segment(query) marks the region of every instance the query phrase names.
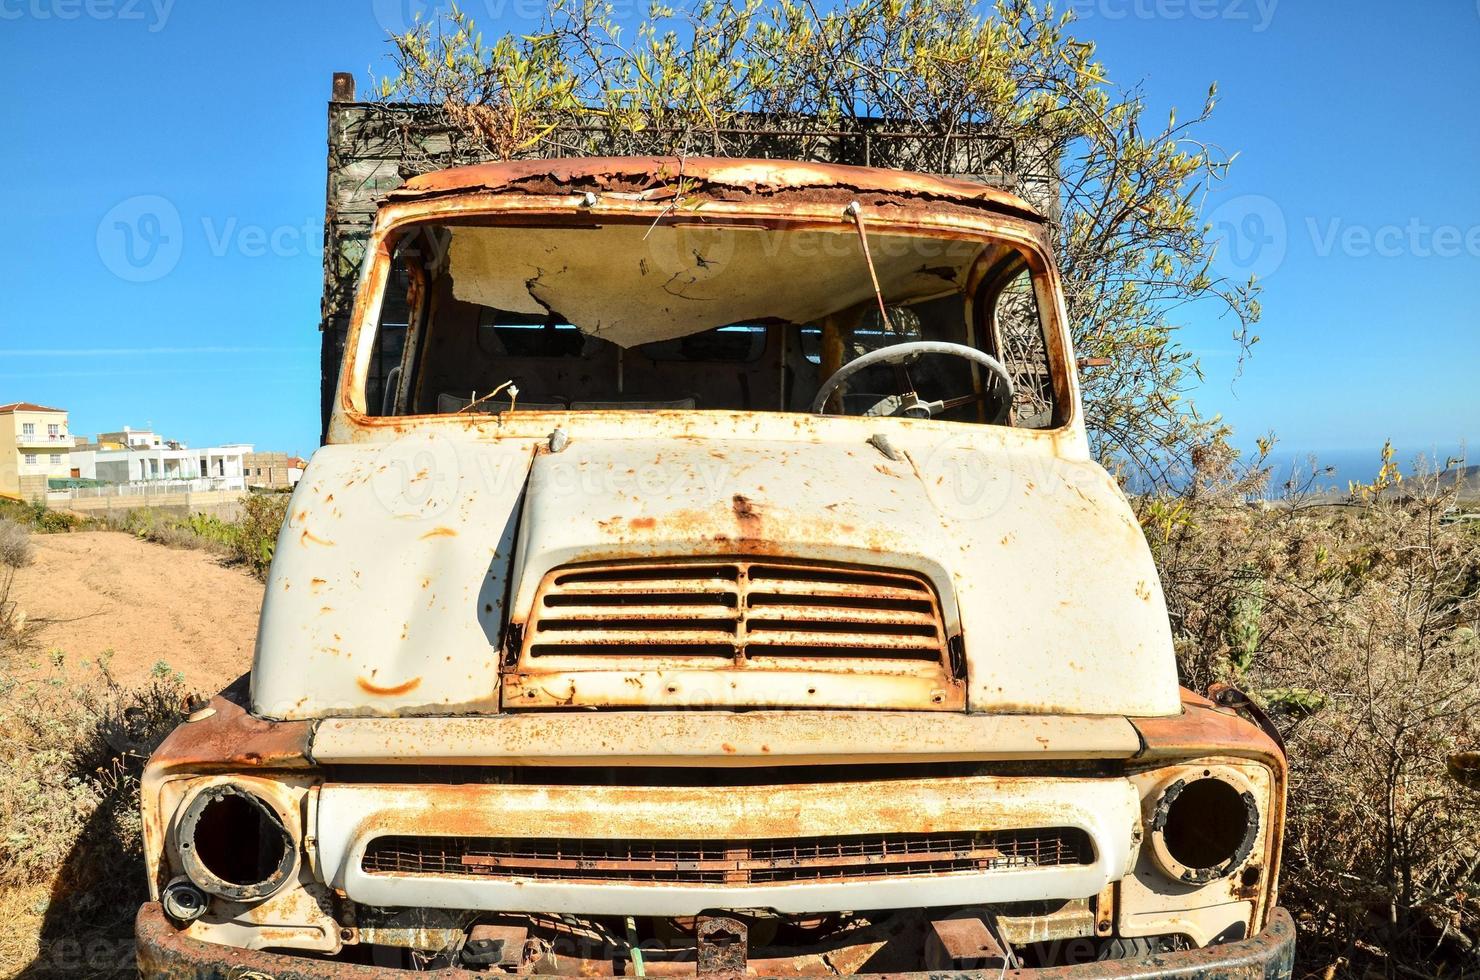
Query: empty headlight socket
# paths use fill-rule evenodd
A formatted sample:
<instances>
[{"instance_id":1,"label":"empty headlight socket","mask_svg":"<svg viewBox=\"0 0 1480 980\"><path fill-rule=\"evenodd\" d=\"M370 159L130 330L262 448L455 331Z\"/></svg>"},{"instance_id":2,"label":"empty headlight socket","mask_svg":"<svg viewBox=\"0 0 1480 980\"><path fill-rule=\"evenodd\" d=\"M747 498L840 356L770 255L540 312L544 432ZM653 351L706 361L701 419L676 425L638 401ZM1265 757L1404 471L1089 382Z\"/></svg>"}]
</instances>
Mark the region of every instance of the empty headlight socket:
<instances>
[{"instance_id":1,"label":"empty headlight socket","mask_svg":"<svg viewBox=\"0 0 1480 980\"><path fill-rule=\"evenodd\" d=\"M180 861L186 876L206 893L231 901L252 902L267 898L295 876L299 857L297 844L284 818L269 802L247 788L233 783L217 783L198 790L183 812L176 831Z\"/></svg>"},{"instance_id":2,"label":"empty headlight socket","mask_svg":"<svg viewBox=\"0 0 1480 980\"><path fill-rule=\"evenodd\" d=\"M1218 766L1184 771L1158 788L1151 814L1149 840L1155 862L1171 879L1191 885L1204 885L1232 875L1247 862L1257 841L1261 818L1257 798L1250 783L1237 771Z\"/></svg>"}]
</instances>

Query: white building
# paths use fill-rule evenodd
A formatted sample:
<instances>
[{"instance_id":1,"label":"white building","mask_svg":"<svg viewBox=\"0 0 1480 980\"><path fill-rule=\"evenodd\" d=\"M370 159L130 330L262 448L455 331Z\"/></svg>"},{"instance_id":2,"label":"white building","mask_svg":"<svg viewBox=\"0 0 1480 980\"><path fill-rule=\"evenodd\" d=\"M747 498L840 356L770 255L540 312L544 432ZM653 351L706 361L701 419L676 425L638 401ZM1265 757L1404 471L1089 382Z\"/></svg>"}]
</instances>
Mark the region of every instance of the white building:
<instances>
[{"instance_id":1,"label":"white building","mask_svg":"<svg viewBox=\"0 0 1480 980\"><path fill-rule=\"evenodd\" d=\"M165 444L165 440L151 430L138 430L125 426L121 431L101 433L97 435L97 443L102 444L116 444L128 447L159 447Z\"/></svg>"},{"instance_id":2,"label":"white building","mask_svg":"<svg viewBox=\"0 0 1480 980\"><path fill-rule=\"evenodd\" d=\"M188 481L196 485L190 489L245 490L247 486L245 458L253 449L252 444L230 444L214 447L194 449L176 441L164 440L149 431L125 429L121 432L99 434L97 443L72 448L70 465L78 477L113 484L139 484Z\"/></svg>"}]
</instances>

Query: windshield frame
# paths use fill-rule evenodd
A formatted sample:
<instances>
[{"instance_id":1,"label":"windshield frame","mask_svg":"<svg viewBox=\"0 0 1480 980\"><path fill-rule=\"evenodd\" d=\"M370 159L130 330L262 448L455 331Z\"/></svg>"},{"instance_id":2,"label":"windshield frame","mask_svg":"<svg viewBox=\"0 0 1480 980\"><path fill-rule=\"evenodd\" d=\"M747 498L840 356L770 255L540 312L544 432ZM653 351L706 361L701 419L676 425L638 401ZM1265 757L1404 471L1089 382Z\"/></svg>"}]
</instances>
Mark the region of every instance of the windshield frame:
<instances>
[{"instance_id":1,"label":"windshield frame","mask_svg":"<svg viewBox=\"0 0 1480 980\"><path fill-rule=\"evenodd\" d=\"M883 417L823 416L778 410L683 409L522 411L503 415L459 414L374 415L366 411L366 382L395 250L402 237L424 226L474 219L516 225L524 221L590 223L594 217L613 222L659 222L676 211L672 203L616 193L599 195L593 205L589 194L558 195L480 191L385 204L377 214L356 286L354 307L346 337L327 442L334 443L364 441L387 429L397 434L419 426L474 428L490 435L536 438L595 415L606 417L703 416L744 420L759 416L866 424L876 428L884 422L968 429L1003 428L1029 436L1083 439L1080 389L1057 270L1051 256L1046 223L988 209L915 205L907 208L867 203L861 209L869 232L976 241L998 241L1018 249L1026 260L1038 300L1056 398L1061 406L1059 425L1042 429L984 426L979 423ZM768 228L836 231L854 226L836 203L778 199L736 201L703 199L701 207L681 216L684 222L710 217L718 223L756 223ZM978 283L974 279L966 291L968 305Z\"/></svg>"}]
</instances>

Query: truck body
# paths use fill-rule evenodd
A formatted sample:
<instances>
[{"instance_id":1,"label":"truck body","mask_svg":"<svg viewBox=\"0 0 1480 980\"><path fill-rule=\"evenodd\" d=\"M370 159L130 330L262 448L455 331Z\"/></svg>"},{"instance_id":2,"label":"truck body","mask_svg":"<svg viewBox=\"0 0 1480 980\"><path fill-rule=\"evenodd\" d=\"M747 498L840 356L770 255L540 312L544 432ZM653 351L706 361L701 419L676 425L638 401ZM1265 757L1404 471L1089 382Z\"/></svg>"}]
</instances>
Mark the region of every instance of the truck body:
<instances>
[{"instance_id":1,"label":"truck body","mask_svg":"<svg viewBox=\"0 0 1480 980\"><path fill-rule=\"evenodd\" d=\"M371 230L327 436L294 493L267 584L253 672L169 736L149 764L142 791L151 901L139 912L140 964L146 975L360 975L420 969L541 975L814 975L951 972L1052 977L1289 976L1294 933L1276 898L1287 767L1275 732L1236 690L1202 697L1180 688L1157 570L1127 500L1089 453L1069 332L1045 219L1026 203L996 188L919 174L812 163L660 157L503 162L423 174L390 195Z\"/></svg>"}]
</instances>

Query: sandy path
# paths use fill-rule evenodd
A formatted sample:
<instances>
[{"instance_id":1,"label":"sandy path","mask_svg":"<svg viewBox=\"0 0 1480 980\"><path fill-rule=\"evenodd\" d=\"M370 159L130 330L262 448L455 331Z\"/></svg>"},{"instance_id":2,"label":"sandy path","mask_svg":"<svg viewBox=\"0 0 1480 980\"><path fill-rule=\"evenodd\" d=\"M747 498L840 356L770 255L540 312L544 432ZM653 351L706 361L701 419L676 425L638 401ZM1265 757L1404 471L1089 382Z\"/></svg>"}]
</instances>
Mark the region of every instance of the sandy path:
<instances>
[{"instance_id":1,"label":"sandy path","mask_svg":"<svg viewBox=\"0 0 1480 980\"><path fill-rule=\"evenodd\" d=\"M188 689L212 694L249 669L264 586L242 570L221 565L210 553L163 547L120 532L94 531L76 534L33 534L34 561L16 574L15 595L28 616L56 619L38 638L43 650L61 649L65 654L64 671L70 675L108 649L114 651L108 669L126 687L147 681L153 666L161 660L183 675ZM38 671L50 669L45 656L37 656Z\"/></svg>"}]
</instances>

